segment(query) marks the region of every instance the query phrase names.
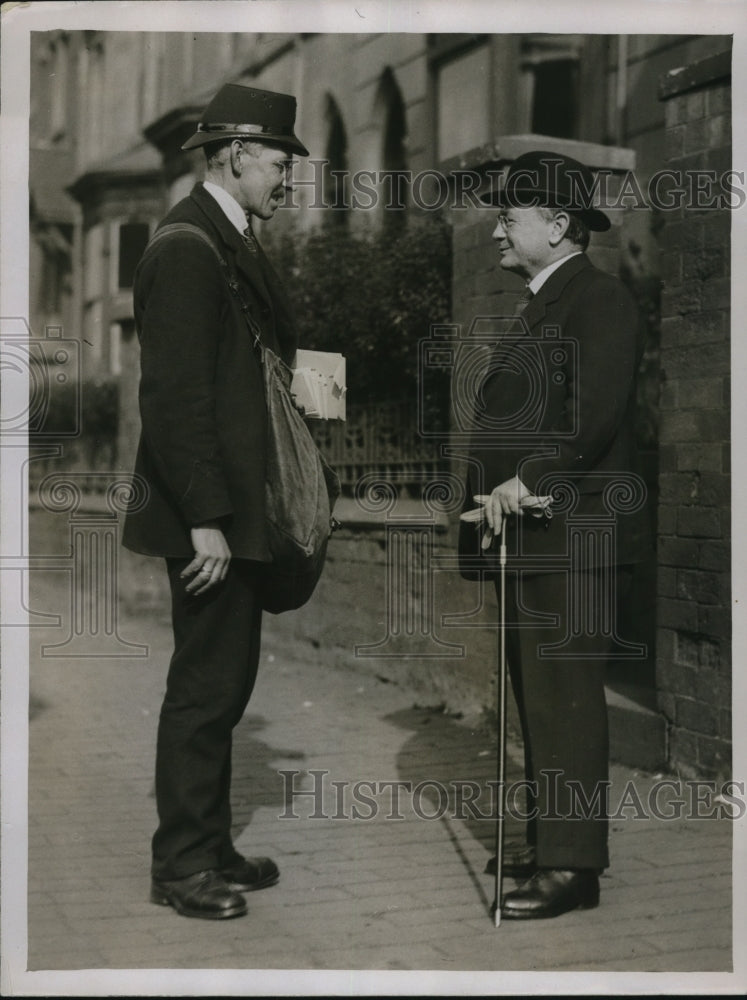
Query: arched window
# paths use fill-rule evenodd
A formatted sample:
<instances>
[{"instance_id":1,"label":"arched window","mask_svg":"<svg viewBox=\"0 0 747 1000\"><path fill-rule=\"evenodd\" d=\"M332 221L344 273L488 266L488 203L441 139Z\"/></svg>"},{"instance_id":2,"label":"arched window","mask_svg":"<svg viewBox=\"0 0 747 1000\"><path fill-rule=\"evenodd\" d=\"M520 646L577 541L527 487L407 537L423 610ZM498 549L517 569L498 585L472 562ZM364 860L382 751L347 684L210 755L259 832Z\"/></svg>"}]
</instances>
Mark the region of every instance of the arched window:
<instances>
[{"instance_id":1,"label":"arched window","mask_svg":"<svg viewBox=\"0 0 747 1000\"><path fill-rule=\"evenodd\" d=\"M401 92L391 68L386 68L381 77L376 100L376 119L381 123L382 135L381 169L382 173L379 185L380 204L383 208L383 225L387 228L398 228L404 225L408 198L408 188L406 148L406 112Z\"/></svg>"},{"instance_id":2,"label":"arched window","mask_svg":"<svg viewBox=\"0 0 747 1000\"><path fill-rule=\"evenodd\" d=\"M334 98L328 95L325 113L325 120L327 131L327 138L325 150L324 185L324 203L327 208L326 223L335 226L346 225L348 221L349 196L348 153L347 135L339 108Z\"/></svg>"}]
</instances>

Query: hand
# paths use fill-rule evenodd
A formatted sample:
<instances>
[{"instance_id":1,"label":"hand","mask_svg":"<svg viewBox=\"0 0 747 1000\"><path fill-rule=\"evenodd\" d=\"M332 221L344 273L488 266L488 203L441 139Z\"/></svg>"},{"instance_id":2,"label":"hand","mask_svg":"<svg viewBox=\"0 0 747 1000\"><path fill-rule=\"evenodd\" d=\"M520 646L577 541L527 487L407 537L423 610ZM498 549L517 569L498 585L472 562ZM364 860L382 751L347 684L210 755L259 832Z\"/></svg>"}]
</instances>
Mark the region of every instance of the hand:
<instances>
[{"instance_id":1,"label":"hand","mask_svg":"<svg viewBox=\"0 0 747 1000\"><path fill-rule=\"evenodd\" d=\"M191 539L195 552L194 558L181 574L181 578L194 577L185 588L187 593L199 595L225 579L230 561L231 553L222 530L216 524L207 523L191 529Z\"/></svg>"},{"instance_id":2,"label":"hand","mask_svg":"<svg viewBox=\"0 0 747 1000\"><path fill-rule=\"evenodd\" d=\"M530 492L524 484L515 476L496 487L489 496L485 505L485 514L489 527L495 537L501 533L503 517L513 513L521 514L521 502L523 498L531 496Z\"/></svg>"},{"instance_id":3,"label":"hand","mask_svg":"<svg viewBox=\"0 0 747 1000\"><path fill-rule=\"evenodd\" d=\"M551 517L550 505L552 501L552 496L536 496L530 493L517 476L497 486L490 495L477 495L473 497L475 502L482 505L462 514L460 519L469 522L486 521L480 547L484 550L491 546L495 536L501 533L504 516L510 513L516 513L522 516L527 511L536 517L540 516Z\"/></svg>"}]
</instances>

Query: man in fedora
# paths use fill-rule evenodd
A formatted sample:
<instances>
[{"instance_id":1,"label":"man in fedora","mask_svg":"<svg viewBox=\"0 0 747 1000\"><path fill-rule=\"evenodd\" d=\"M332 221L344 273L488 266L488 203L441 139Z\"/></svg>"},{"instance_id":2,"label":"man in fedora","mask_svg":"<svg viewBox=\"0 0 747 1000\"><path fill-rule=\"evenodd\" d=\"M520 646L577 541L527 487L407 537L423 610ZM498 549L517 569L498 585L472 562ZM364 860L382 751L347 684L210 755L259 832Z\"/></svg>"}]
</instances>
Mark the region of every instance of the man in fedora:
<instances>
[{"instance_id":1,"label":"man in fedora","mask_svg":"<svg viewBox=\"0 0 747 1000\"><path fill-rule=\"evenodd\" d=\"M648 554L648 520L636 464L634 434L635 382L641 350L637 309L624 284L596 268L585 255L591 232L609 230L610 219L590 203L594 177L586 166L561 154L538 151L519 156L509 169L503 188L482 199L500 210L494 232L501 266L525 281L525 304L514 335L496 346L486 376L468 464L467 499L459 536L464 576L497 575L493 543L504 525L508 559L505 624L508 665L522 728L528 794L527 846L505 858L504 873L521 881L502 901L502 917L510 919L544 918L599 904L599 873L608 866L608 729L604 687L606 662L614 641L614 606L630 584L633 565ZM609 513L620 490L637 494L627 513ZM486 870L495 872L495 857Z\"/></svg>"},{"instance_id":2,"label":"man in fedora","mask_svg":"<svg viewBox=\"0 0 747 1000\"><path fill-rule=\"evenodd\" d=\"M151 900L193 917L220 919L247 913L243 892L269 887L279 879L278 867L268 858L243 858L231 840L231 732L244 713L257 675L261 623L260 578L263 563L269 562L264 513L266 415L261 370L234 282L260 333L263 343L292 365L298 338L280 281L253 234L252 217L270 220L285 197L292 154L309 155L294 133L296 101L292 96L231 84L218 91L184 149L203 147L207 163L205 180L167 214L139 266L134 283L135 315L141 347L140 403L142 432L134 471L147 485L145 502L133 503L125 522L123 544L132 550L165 559L171 590L174 645L158 727L155 788L159 823L152 842Z\"/></svg>"}]
</instances>

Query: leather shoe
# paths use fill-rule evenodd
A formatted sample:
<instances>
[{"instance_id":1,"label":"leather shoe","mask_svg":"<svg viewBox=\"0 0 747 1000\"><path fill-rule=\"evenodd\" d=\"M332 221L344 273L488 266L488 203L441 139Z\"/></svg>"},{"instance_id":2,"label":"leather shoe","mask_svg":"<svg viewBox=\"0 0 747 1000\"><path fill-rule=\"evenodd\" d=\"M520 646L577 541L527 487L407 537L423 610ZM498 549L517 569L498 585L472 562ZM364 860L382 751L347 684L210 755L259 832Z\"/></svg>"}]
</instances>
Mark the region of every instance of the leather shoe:
<instances>
[{"instance_id":1,"label":"leather shoe","mask_svg":"<svg viewBox=\"0 0 747 1000\"><path fill-rule=\"evenodd\" d=\"M183 916L207 919L224 919L246 915L247 911L246 900L228 885L215 870L204 870L179 880L166 880L152 879L150 901L159 905L170 905Z\"/></svg>"},{"instance_id":2,"label":"leather shoe","mask_svg":"<svg viewBox=\"0 0 747 1000\"><path fill-rule=\"evenodd\" d=\"M258 890L274 885L279 880L279 870L274 861L267 857L247 858L238 856L234 863L219 870L219 874L229 888L237 892L246 892Z\"/></svg>"},{"instance_id":3,"label":"leather shoe","mask_svg":"<svg viewBox=\"0 0 747 1000\"><path fill-rule=\"evenodd\" d=\"M516 879L528 879L537 871L535 848L529 844L512 851L508 851L504 853L502 870L505 877ZM496 874L497 859L495 855L488 860L485 870L485 874L492 875Z\"/></svg>"},{"instance_id":4,"label":"leather shoe","mask_svg":"<svg viewBox=\"0 0 747 1000\"><path fill-rule=\"evenodd\" d=\"M571 870L543 868L537 870L533 876L515 890L505 895L501 908L501 916L506 919L536 919L554 917L579 908L595 908L599 902L599 879L596 869L581 869Z\"/></svg>"}]
</instances>

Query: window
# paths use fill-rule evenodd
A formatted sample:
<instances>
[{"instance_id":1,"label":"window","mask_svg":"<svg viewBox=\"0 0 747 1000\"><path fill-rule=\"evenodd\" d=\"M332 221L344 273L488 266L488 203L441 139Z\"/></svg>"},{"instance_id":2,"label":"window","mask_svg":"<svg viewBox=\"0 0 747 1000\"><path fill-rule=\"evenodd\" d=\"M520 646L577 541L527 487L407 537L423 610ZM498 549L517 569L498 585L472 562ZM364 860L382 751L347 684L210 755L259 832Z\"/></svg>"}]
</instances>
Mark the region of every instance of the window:
<instances>
[{"instance_id":1,"label":"window","mask_svg":"<svg viewBox=\"0 0 747 1000\"><path fill-rule=\"evenodd\" d=\"M573 137L576 131L577 111L577 75L578 65L575 60L563 59L545 61L537 66L534 71L535 83L531 130L536 133L568 138Z\"/></svg>"},{"instance_id":2,"label":"window","mask_svg":"<svg viewBox=\"0 0 747 1000\"><path fill-rule=\"evenodd\" d=\"M333 225L346 225L349 216L345 209L348 204L347 195L347 172L348 168L347 147L347 136L340 110L334 99L330 95L327 99L325 118L327 125L327 140L324 158L328 161L324 169L324 203L330 209L327 215L328 222Z\"/></svg>"},{"instance_id":3,"label":"window","mask_svg":"<svg viewBox=\"0 0 747 1000\"><path fill-rule=\"evenodd\" d=\"M406 170L405 142L406 134L405 113L404 104L398 87L392 78L392 86L388 88L387 101L387 113L384 134L384 143L383 162L385 170Z\"/></svg>"},{"instance_id":4,"label":"window","mask_svg":"<svg viewBox=\"0 0 747 1000\"><path fill-rule=\"evenodd\" d=\"M386 227L397 229L405 224L405 210L407 202L406 179L403 175L407 168L406 143L407 132L405 107L401 92L391 68L387 68L382 75L378 90L376 102L375 119L379 121L382 131L381 161L383 176L380 188L381 201L384 207L383 222Z\"/></svg>"},{"instance_id":5,"label":"window","mask_svg":"<svg viewBox=\"0 0 747 1000\"><path fill-rule=\"evenodd\" d=\"M136 268L148 242L150 233L149 223L130 222L119 225L118 254L118 277L117 286L120 290L132 288Z\"/></svg>"},{"instance_id":6,"label":"window","mask_svg":"<svg viewBox=\"0 0 747 1000\"><path fill-rule=\"evenodd\" d=\"M580 56L583 42L579 36L530 35L524 40L522 52L522 65L528 117L526 128L534 133L563 138L576 138L578 130L579 104L578 84Z\"/></svg>"}]
</instances>

